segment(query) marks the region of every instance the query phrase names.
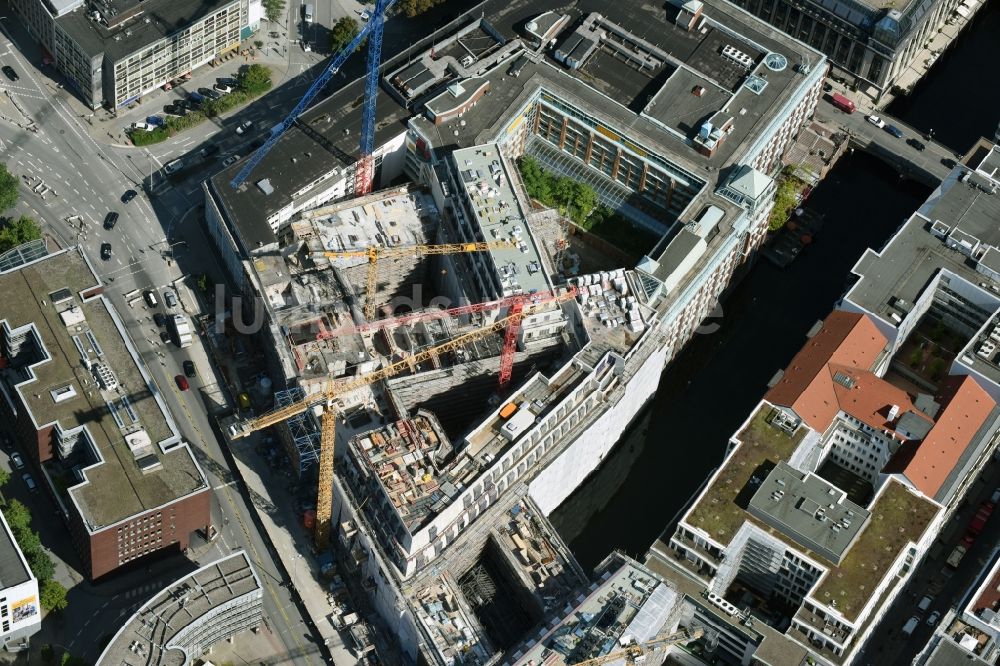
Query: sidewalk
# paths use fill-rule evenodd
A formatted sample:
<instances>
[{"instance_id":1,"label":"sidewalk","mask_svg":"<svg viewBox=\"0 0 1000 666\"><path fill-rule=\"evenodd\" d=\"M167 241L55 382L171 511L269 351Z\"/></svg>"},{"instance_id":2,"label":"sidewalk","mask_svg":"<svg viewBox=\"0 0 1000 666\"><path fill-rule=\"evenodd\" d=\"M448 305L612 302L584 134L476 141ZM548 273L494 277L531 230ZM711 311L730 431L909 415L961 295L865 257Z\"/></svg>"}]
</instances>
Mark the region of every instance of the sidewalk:
<instances>
[{"instance_id":1,"label":"sidewalk","mask_svg":"<svg viewBox=\"0 0 1000 666\"><path fill-rule=\"evenodd\" d=\"M321 638L331 651L335 663L343 665L358 662L358 656L348 647L352 638L348 632L335 629L330 620L333 609L328 600L328 591L318 578L319 568L311 550L304 546L311 543L312 536L297 522L291 497L274 498L268 484L262 479L256 469L267 467L248 443L232 448L233 456L239 468L240 473L254 499L253 504L272 544L290 576L292 589L298 593L307 612ZM280 485L272 482L271 486Z\"/></svg>"}]
</instances>

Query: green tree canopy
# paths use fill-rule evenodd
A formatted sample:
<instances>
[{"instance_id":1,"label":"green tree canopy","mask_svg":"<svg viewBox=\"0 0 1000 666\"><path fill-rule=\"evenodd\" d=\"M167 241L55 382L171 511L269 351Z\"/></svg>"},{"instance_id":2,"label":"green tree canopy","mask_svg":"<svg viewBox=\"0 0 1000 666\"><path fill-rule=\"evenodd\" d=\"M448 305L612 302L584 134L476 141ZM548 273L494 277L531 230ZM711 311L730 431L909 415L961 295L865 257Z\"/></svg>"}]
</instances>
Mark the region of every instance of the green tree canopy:
<instances>
[{"instance_id":1,"label":"green tree canopy","mask_svg":"<svg viewBox=\"0 0 1000 666\"><path fill-rule=\"evenodd\" d=\"M413 17L425 12L439 4L444 0L401 0L398 4L398 9L408 17Z\"/></svg>"},{"instance_id":2,"label":"green tree canopy","mask_svg":"<svg viewBox=\"0 0 1000 666\"><path fill-rule=\"evenodd\" d=\"M334 52L339 52L352 41L360 31L360 26L354 18L349 16L345 16L338 20L330 29L330 49Z\"/></svg>"},{"instance_id":3,"label":"green tree canopy","mask_svg":"<svg viewBox=\"0 0 1000 666\"><path fill-rule=\"evenodd\" d=\"M45 581L42 585L39 593L41 606L48 612L64 610L68 604L67 597L67 590L57 581L50 579Z\"/></svg>"},{"instance_id":4,"label":"green tree canopy","mask_svg":"<svg viewBox=\"0 0 1000 666\"><path fill-rule=\"evenodd\" d=\"M281 19L285 6L284 0L263 0L263 5L266 19L271 22L277 22Z\"/></svg>"},{"instance_id":5,"label":"green tree canopy","mask_svg":"<svg viewBox=\"0 0 1000 666\"><path fill-rule=\"evenodd\" d=\"M11 499L6 501L2 511L5 518L12 531L16 534L21 530L30 528L31 516L29 511L25 505L16 499Z\"/></svg>"},{"instance_id":6,"label":"green tree canopy","mask_svg":"<svg viewBox=\"0 0 1000 666\"><path fill-rule=\"evenodd\" d=\"M241 70L238 79L238 87L245 92L251 95L258 95L270 89L272 84L270 67L256 63L248 66Z\"/></svg>"},{"instance_id":7,"label":"green tree canopy","mask_svg":"<svg viewBox=\"0 0 1000 666\"><path fill-rule=\"evenodd\" d=\"M4 486L9 482L10 478L10 472L4 469L0 469L0 487Z\"/></svg>"},{"instance_id":8,"label":"green tree canopy","mask_svg":"<svg viewBox=\"0 0 1000 666\"><path fill-rule=\"evenodd\" d=\"M10 209L17 203L19 196L19 190L17 178L10 172L5 164L0 163L0 212Z\"/></svg>"},{"instance_id":9,"label":"green tree canopy","mask_svg":"<svg viewBox=\"0 0 1000 666\"><path fill-rule=\"evenodd\" d=\"M0 253L29 241L42 238L41 230L37 223L31 218L26 216L22 216L16 219L7 219L0 227Z\"/></svg>"}]
</instances>

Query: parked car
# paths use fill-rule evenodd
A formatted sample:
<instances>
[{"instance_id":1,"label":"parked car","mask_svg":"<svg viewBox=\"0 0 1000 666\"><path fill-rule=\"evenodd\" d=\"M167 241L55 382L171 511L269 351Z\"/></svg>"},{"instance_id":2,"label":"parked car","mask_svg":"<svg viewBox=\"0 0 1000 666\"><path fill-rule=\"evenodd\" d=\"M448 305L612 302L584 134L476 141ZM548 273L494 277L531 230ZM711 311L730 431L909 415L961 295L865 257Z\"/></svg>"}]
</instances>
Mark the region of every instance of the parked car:
<instances>
[{"instance_id":1,"label":"parked car","mask_svg":"<svg viewBox=\"0 0 1000 666\"><path fill-rule=\"evenodd\" d=\"M110 243L105 242L101 244L100 253L102 260L107 261L111 259L112 253L112 248Z\"/></svg>"},{"instance_id":2,"label":"parked car","mask_svg":"<svg viewBox=\"0 0 1000 666\"><path fill-rule=\"evenodd\" d=\"M210 88L203 87L198 89L198 93L204 97L213 100L218 100L221 96L220 92L217 91Z\"/></svg>"},{"instance_id":3,"label":"parked car","mask_svg":"<svg viewBox=\"0 0 1000 666\"><path fill-rule=\"evenodd\" d=\"M160 336L161 342L165 344L170 342L171 339L170 334L168 331L161 331Z\"/></svg>"},{"instance_id":4,"label":"parked car","mask_svg":"<svg viewBox=\"0 0 1000 666\"><path fill-rule=\"evenodd\" d=\"M867 115L865 118L869 123L879 128L885 128L885 123L879 116L875 115Z\"/></svg>"},{"instance_id":5,"label":"parked car","mask_svg":"<svg viewBox=\"0 0 1000 666\"><path fill-rule=\"evenodd\" d=\"M13 439L9 434L4 433L0 435L0 444L2 444L3 449L8 451L12 451L14 446Z\"/></svg>"},{"instance_id":6,"label":"parked car","mask_svg":"<svg viewBox=\"0 0 1000 666\"><path fill-rule=\"evenodd\" d=\"M164 170L166 174L170 175L180 170L184 165L183 159L177 159L168 163L164 166Z\"/></svg>"},{"instance_id":7,"label":"parked car","mask_svg":"<svg viewBox=\"0 0 1000 666\"><path fill-rule=\"evenodd\" d=\"M15 82L19 80L19 76L13 68L9 66L3 66L2 70L4 74L10 81Z\"/></svg>"},{"instance_id":8,"label":"parked car","mask_svg":"<svg viewBox=\"0 0 1000 666\"><path fill-rule=\"evenodd\" d=\"M242 135L249 131L254 125L253 121L247 120L237 126L236 130L235 130L238 135Z\"/></svg>"},{"instance_id":9,"label":"parked car","mask_svg":"<svg viewBox=\"0 0 1000 666\"><path fill-rule=\"evenodd\" d=\"M164 107L164 113L169 115L180 116L182 117L187 115L187 110L182 107L173 104Z\"/></svg>"},{"instance_id":10,"label":"parked car","mask_svg":"<svg viewBox=\"0 0 1000 666\"><path fill-rule=\"evenodd\" d=\"M25 473L22 475L22 479L30 492L37 492L37 485L32 477L29 473Z\"/></svg>"},{"instance_id":11,"label":"parked car","mask_svg":"<svg viewBox=\"0 0 1000 666\"><path fill-rule=\"evenodd\" d=\"M119 218L119 214L116 212L108 212L105 218L103 225L106 230L110 230L114 228Z\"/></svg>"},{"instance_id":12,"label":"parked car","mask_svg":"<svg viewBox=\"0 0 1000 666\"><path fill-rule=\"evenodd\" d=\"M143 292L143 297L149 307L154 308L158 306L158 301L155 292L151 290L147 290Z\"/></svg>"},{"instance_id":13,"label":"parked car","mask_svg":"<svg viewBox=\"0 0 1000 666\"><path fill-rule=\"evenodd\" d=\"M170 290L164 290L163 292L164 302L168 308L174 308L177 304L176 294Z\"/></svg>"},{"instance_id":14,"label":"parked car","mask_svg":"<svg viewBox=\"0 0 1000 666\"><path fill-rule=\"evenodd\" d=\"M886 132L887 132L896 138L903 138L904 136L903 132L895 126L891 125L885 125L884 128Z\"/></svg>"},{"instance_id":15,"label":"parked car","mask_svg":"<svg viewBox=\"0 0 1000 666\"><path fill-rule=\"evenodd\" d=\"M13 452L10 457L11 463L15 469L19 470L24 468L25 464L22 458L18 452Z\"/></svg>"},{"instance_id":16,"label":"parked car","mask_svg":"<svg viewBox=\"0 0 1000 666\"><path fill-rule=\"evenodd\" d=\"M178 387L181 391L187 391L189 388L189 384L186 377L183 375L176 375L175 380Z\"/></svg>"},{"instance_id":17,"label":"parked car","mask_svg":"<svg viewBox=\"0 0 1000 666\"><path fill-rule=\"evenodd\" d=\"M144 131L151 131L157 128L155 126L145 122L133 122L130 127L131 131L139 130Z\"/></svg>"},{"instance_id":18,"label":"parked car","mask_svg":"<svg viewBox=\"0 0 1000 666\"><path fill-rule=\"evenodd\" d=\"M215 84L214 89L220 93L227 94L233 91L233 86L226 82L219 82Z\"/></svg>"},{"instance_id":19,"label":"parked car","mask_svg":"<svg viewBox=\"0 0 1000 666\"><path fill-rule=\"evenodd\" d=\"M202 158L206 158L216 154L220 151L220 147L215 144L209 144L202 148L199 154Z\"/></svg>"},{"instance_id":20,"label":"parked car","mask_svg":"<svg viewBox=\"0 0 1000 666\"><path fill-rule=\"evenodd\" d=\"M190 360L185 360L182 365L185 375L190 378L193 378L197 376L197 372L194 363Z\"/></svg>"},{"instance_id":21,"label":"parked car","mask_svg":"<svg viewBox=\"0 0 1000 666\"><path fill-rule=\"evenodd\" d=\"M121 198L121 202L127 204L137 196L137 191L129 189L123 194Z\"/></svg>"},{"instance_id":22,"label":"parked car","mask_svg":"<svg viewBox=\"0 0 1000 666\"><path fill-rule=\"evenodd\" d=\"M161 328L166 325L166 318L164 314L160 312L156 312L153 316L153 319L156 326Z\"/></svg>"},{"instance_id":23,"label":"parked car","mask_svg":"<svg viewBox=\"0 0 1000 666\"><path fill-rule=\"evenodd\" d=\"M957 162L953 159L949 158L942 158L939 162L947 168L952 169L957 166Z\"/></svg>"},{"instance_id":24,"label":"parked car","mask_svg":"<svg viewBox=\"0 0 1000 666\"><path fill-rule=\"evenodd\" d=\"M911 138L906 141L906 143L918 151L922 151L927 147L924 143L919 140L915 138Z\"/></svg>"},{"instance_id":25,"label":"parked car","mask_svg":"<svg viewBox=\"0 0 1000 666\"><path fill-rule=\"evenodd\" d=\"M927 617L926 624L929 626L935 626L940 618L941 614L939 611L934 611Z\"/></svg>"},{"instance_id":26,"label":"parked car","mask_svg":"<svg viewBox=\"0 0 1000 666\"><path fill-rule=\"evenodd\" d=\"M206 100L205 96L197 92L191 92L188 96L188 100L190 104L197 106L201 106Z\"/></svg>"},{"instance_id":27,"label":"parked car","mask_svg":"<svg viewBox=\"0 0 1000 666\"><path fill-rule=\"evenodd\" d=\"M240 158L240 155L234 154L227 157L223 162L223 167L227 167L237 162Z\"/></svg>"}]
</instances>

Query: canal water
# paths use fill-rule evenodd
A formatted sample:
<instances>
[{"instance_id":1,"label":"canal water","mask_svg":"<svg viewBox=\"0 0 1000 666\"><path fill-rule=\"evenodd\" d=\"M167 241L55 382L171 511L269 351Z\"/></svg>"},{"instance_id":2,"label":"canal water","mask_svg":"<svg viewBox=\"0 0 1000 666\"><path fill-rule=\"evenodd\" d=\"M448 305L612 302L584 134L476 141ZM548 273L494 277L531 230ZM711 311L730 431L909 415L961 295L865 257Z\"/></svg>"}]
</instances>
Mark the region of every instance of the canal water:
<instances>
[{"instance_id":1,"label":"canal water","mask_svg":"<svg viewBox=\"0 0 1000 666\"><path fill-rule=\"evenodd\" d=\"M891 168L861 153L845 156L813 193L807 207L825 216L826 224L813 243L785 270L761 260L725 300L717 332L696 336L663 375L655 398L598 470L550 517L587 571L616 547L638 558L678 515L721 461L728 440L764 394L768 380L799 350L811 325L828 314L849 283L849 271L866 247L879 248L930 192L926 187L900 179ZM1000 0L990 0L910 96L894 101L887 111L919 129L933 129L936 140L962 154L981 136L993 137L1000 117L1000 87L988 72L1000 53Z\"/></svg>"},{"instance_id":2,"label":"canal water","mask_svg":"<svg viewBox=\"0 0 1000 666\"><path fill-rule=\"evenodd\" d=\"M909 96L899 98L887 107L888 113L923 131L933 128L935 140L963 154L981 137L992 138L1000 120L1000 84L994 67L1000 52L1000 0L988 0L987 4L978 11L972 23L938 60Z\"/></svg>"},{"instance_id":3,"label":"canal water","mask_svg":"<svg viewBox=\"0 0 1000 666\"><path fill-rule=\"evenodd\" d=\"M766 391L766 384L778 369L783 368L805 341L805 334L816 321L825 317L847 287L850 270L866 247L880 248L892 233L929 194L928 188L909 181L901 181L895 171L865 154L846 155L812 194L807 206L825 216L825 224L813 243L787 268L779 269L762 259L725 300L715 333L697 335L663 375L657 393L646 410L595 473L550 517L585 569L589 570L615 548L640 557L675 517L721 460L728 440Z\"/></svg>"}]
</instances>

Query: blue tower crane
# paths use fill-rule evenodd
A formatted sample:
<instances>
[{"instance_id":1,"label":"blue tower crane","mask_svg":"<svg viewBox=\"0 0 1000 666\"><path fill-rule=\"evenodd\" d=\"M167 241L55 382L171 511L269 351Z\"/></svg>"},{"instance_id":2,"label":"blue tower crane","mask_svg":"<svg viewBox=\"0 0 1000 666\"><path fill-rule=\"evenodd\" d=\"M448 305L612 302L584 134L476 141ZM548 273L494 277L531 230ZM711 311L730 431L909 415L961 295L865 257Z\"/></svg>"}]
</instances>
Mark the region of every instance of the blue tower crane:
<instances>
[{"instance_id":1,"label":"blue tower crane","mask_svg":"<svg viewBox=\"0 0 1000 666\"><path fill-rule=\"evenodd\" d=\"M355 173L355 194L364 194L371 191L374 170L373 151L378 72L381 57L382 35L386 11L394 4L395 0L377 0L376 6L369 19L350 43L337 54L322 73L313 83L287 117L272 129L267 139L244 165L230 183L232 188L237 189L242 185L279 139L296 121L319 93L366 38L369 37L366 80L360 142L360 158Z\"/></svg>"}]
</instances>

